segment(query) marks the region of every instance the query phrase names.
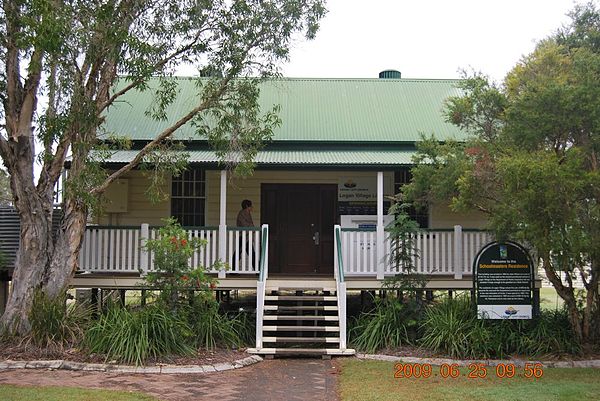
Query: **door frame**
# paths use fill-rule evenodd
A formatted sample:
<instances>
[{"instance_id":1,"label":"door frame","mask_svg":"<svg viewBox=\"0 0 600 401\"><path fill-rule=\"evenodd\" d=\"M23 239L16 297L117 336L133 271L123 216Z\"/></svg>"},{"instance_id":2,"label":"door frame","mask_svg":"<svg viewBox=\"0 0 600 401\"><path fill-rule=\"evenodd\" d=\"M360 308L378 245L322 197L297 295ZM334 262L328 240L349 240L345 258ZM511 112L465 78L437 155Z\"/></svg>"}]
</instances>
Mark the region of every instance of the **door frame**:
<instances>
[{"instance_id":1,"label":"door frame","mask_svg":"<svg viewBox=\"0 0 600 401\"><path fill-rule=\"evenodd\" d=\"M260 183L261 199L261 224L270 224L269 231L269 248L270 274L293 276L303 276L307 275L314 276L332 276L334 267L333 264L333 224L339 224L338 201L338 183ZM281 232L280 227L272 227L273 223L267 220L267 199L266 192L270 190L275 192L281 188L300 188L311 188L318 193L318 207L316 212L318 217L318 224L320 229L321 241L320 246L314 250L317 252L317 267L318 271L309 273L285 271L283 249L281 241L286 239L279 237ZM327 209L331 211L331 228L327 227L327 231L331 230L331 238L327 239L323 234L324 230L323 221L323 213ZM327 190L333 194L331 202L327 208L324 203L322 199ZM287 209L289 214L294 212L286 208L281 211L275 211L275 221L280 213L284 213ZM326 252L331 253L331 266L327 266ZM331 244L331 249L326 249L322 241L324 239ZM277 220L277 225L281 222Z\"/></svg>"}]
</instances>

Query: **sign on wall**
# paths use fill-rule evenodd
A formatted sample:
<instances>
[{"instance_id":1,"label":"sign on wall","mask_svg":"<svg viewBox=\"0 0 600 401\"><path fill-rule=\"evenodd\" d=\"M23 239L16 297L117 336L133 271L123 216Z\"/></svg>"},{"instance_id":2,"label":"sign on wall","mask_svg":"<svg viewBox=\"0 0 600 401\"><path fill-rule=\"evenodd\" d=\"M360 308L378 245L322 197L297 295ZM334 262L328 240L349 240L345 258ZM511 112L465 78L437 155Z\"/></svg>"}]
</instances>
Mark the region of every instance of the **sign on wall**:
<instances>
[{"instance_id":1,"label":"sign on wall","mask_svg":"<svg viewBox=\"0 0 600 401\"><path fill-rule=\"evenodd\" d=\"M361 176L344 176L339 178L338 183L338 211L340 215L377 215L377 181L375 176L371 177ZM390 178L386 176L384 187L387 192L391 191L392 185ZM388 214L388 211L391 204L390 200L384 200L384 214Z\"/></svg>"},{"instance_id":2,"label":"sign on wall","mask_svg":"<svg viewBox=\"0 0 600 401\"><path fill-rule=\"evenodd\" d=\"M477 310L479 319L532 319L533 264L531 258L525 248L516 243L508 241L506 242L493 242L482 248L476 256L473 268L474 287L476 292Z\"/></svg>"},{"instance_id":3,"label":"sign on wall","mask_svg":"<svg viewBox=\"0 0 600 401\"><path fill-rule=\"evenodd\" d=\"M343 202L375 202L377 199L377 183L375 177L340 177L338 184L338 201Z\"/></svg>"}]
</instances>

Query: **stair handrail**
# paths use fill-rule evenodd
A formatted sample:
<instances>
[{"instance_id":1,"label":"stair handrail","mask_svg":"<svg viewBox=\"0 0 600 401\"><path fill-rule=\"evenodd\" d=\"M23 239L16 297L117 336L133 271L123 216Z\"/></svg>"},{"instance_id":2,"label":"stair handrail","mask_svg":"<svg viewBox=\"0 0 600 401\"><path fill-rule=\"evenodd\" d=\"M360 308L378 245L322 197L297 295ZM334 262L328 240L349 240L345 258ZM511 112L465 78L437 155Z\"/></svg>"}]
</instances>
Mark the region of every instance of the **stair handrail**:
<instances>
[{"instance_id":1,"label":"stair handrail","mask_svg":"<svg viewBox=\"0 0 600 401\"><path fill-rule=\"evenodd\" d=\"M335 249L334 260L338 263L334 268L335 272L338 306L339 328L340 329L339 336L339 346L342 351L346 350L346 292L346 285L344 276L342 255L341 232L341 225L334 225L334 231Z\"/></svg>"},{"instance_id":2,"label":"stair handrail","mask_svg":"<svg viewBox=\"0 0 600 401\"><path fill-rule=\"evenodd\" d=\"M267 223L261 226L261 239L260 262L259 269L260 267L259 276L257 282L257 295L256 324L256 335L255 339L256 343L256 349L259 350L263 348L263 322L264 310L265 292L266 280L268 276L268 236L269 232Z\"/></svg>"},{"instance_id":3,"label":"stair handrail","mask_svg":"<svg viewBox=\"0 0 600 401\"><path fill-rule=\"evenodd\" d=\"M341 282L345 281L343 265L342 253L341 236L341 225L334 225L335 242L336 254L337 258L336 275L336 281Z\"/></svg>"},{"instance_id":4,"label":"stair handrail","mask_svg":"<svg viewBox=\"0 0 600 401\"><path fill-rule=\"evenodd\" d=\"M268 277L268 239L269 229L268 224L263 224L261 227L261 248L260 261L259 270L260 268L259 277L259 281L264 282Z\"/></svg>"}]
</instances>

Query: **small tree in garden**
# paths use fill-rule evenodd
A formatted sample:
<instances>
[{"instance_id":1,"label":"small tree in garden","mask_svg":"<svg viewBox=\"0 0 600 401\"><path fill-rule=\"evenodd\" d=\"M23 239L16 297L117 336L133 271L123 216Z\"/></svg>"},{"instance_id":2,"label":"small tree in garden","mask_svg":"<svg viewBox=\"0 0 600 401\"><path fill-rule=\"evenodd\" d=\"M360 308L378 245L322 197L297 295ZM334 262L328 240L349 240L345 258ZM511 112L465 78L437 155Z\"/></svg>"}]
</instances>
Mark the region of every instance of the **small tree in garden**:
<instances>
[{"instance_id":1,"label":"small tree in garden","mask_svg":"<svg viewBox=\"0 0 600 401\"><path fill-rule=\"evenodd\" d=\"M392 245L389 257L390 262L398 273L392 278L386 279L383 286L389 289L393 289L403 291L413 291L424 288L427 282L426 276L416 272L416 267L413 261L420 256L416 247L416 237L419 232L419 224L411 218L406 210L412 206L402 201L402 194L398 194L395 198L396 202L390 208L389 213L395 216L393 222L388 226L388 230Z\"/></svg>"},{"instance_id":2,"label":"small tree in garden","mask_svg":"<svg viewBox=\"0 0 600 401\"><path fill-rule=\"evenodd\" d=\"M375 307L370 311L362 314L352 322L349 334L351 341L358 349L368 352L374 352L378 349L385 348L394 348L414 342L418 336L419 320L423 310L423 304L410 297L408 302L404 302L401 296L393 297L375 298ZM411 205L402 201L402 193L395 197L395 202L388 212L396 217L387 228L391 243L391 252L388 256L388 261L397 272L393 277L386 278L382 286L383 290L395 290L402 293L407 292L415 295L417 291L425 289L427 281L425 275L416 273L414 261L419 256L416 247L416 237L419 232L418 223L411 218L407 211Z\"/></svg>"},{"instance_id":3,"label":"small tree in garden","mask_svg":"<svg viewBox=\"0 0 600 401\"><path fill-rule=\"evenodd\" d=\"M164 303L171 310L177 309L180 304L198 301L211 301L210 290L216 286L217 281L206 274L206 267L202 266L195 267L190 265L190 260L196 251L206 245L206 241L198 238L189 238L187 232L173 219L165 219L166 225L159 229L158 237L147 241L146 246L147 250L153 254L155 271L149 273L146 278L147 283L160 290L159 301Z\"/></svg>"}]
</instances>

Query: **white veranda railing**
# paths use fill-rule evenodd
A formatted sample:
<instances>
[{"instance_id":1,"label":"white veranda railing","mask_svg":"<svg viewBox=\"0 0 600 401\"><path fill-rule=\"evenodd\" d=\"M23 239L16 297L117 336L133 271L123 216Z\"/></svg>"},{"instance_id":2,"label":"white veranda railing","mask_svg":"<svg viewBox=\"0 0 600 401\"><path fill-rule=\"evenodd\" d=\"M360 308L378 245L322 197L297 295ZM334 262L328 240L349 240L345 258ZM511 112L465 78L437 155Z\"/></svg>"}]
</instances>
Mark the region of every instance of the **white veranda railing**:
<instances>
[{"instance_id":1,"label":"white veranda railing","mask_svg":"<svg viewBox=\"0 0 600 401\"><path fill-rule=\"evenodd\" d=\"M491 234L487 232L478 230L464 230L459 225L452 230L428 230L415 234L415 251L412 260L416 273L435 275L455 275L470 274L472 270L471 262L480 248L492 240ZM379 261L377 257L376 236L376 231L371 229L355 229L341 228L342 254L344 271L347 276L371 276L376 274ZM387 276L399 273L394 264L394 244L386 231L383 259L384 272Z\"/></svg>"},{"instance_id":2,"label":"white veranda railing","mask_svg":"<svg viewBox=\"0 0 600 401\"><path fill-rule=\"evenodd\" d=\"M159 227L152 227L145 224L139 226L87 226L79 257L79 270L90 272L133 273L139 272L146 273L153 270L154 260L152 253L147 251L144 246L146 240L158 238ZM248 227L227 227L225 263L229 266L229 272L236 273L247 273L256 274L259 270L260 242L260 228ZM218 250L218 227L192 227L186 229L189 238L199 238L206 241L206 245L196 250L190 260L190 266L195 267L203 266L216 273L215 264L219 259Z\"/></svg>"}]
</instances>

